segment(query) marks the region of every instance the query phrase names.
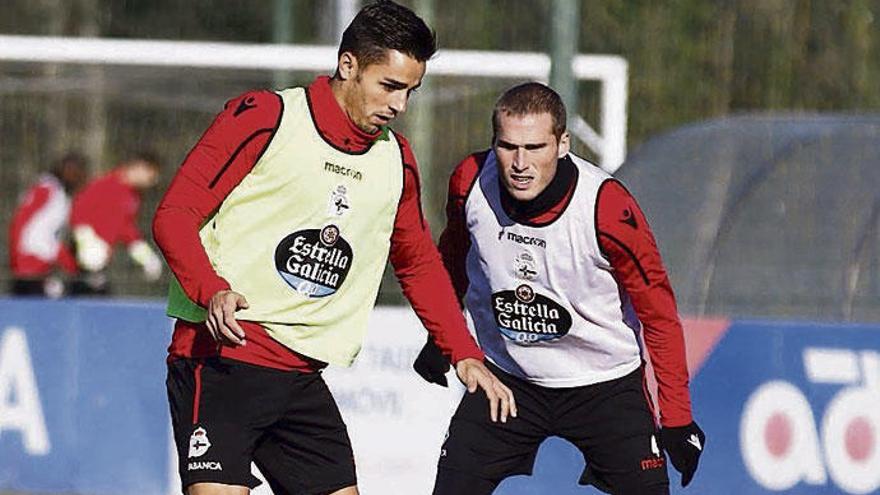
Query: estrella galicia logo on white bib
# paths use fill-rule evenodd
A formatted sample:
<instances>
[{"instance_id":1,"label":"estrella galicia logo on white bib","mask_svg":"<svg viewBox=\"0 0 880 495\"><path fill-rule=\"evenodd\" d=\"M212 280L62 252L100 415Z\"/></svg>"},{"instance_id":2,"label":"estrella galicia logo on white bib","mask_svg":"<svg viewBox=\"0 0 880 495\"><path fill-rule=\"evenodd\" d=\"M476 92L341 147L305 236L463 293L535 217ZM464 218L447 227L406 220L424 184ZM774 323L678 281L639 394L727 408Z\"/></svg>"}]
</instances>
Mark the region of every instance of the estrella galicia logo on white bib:
<instances>
[{"instance_id":1,"label":"estrella galicia logo on white bib","mask_svg":"<svg viewBox=\"0 0 880 495\"><path fill-rule=\"evenodd\" d=\"M275 252L275 262L277 271L287 284L301 294L308 297L325 297L336 293L346 278L350 269L353 257L351 246L341 235L338 226L328 225L321 229L308 229L295 232L284 238L277 246Z\"/></svg>"},{"instance_id":2,"label":"estrella galicia logo on white bib","mask_svg":"<svg viewBox=\"0 0 880 495\"><path fill-rule=\"evenodd\" d=\"M547 341L551 341L567 335L572 325L571 315L560 305L551 299L535 292L528 284L522 284L514 290L506 290L492 294L492 306L499 331L507 338L521 344L530 344Z\"/></svg>"},{"instance_id":3,"label":"estrella galicia logo on white bib","mask_svg":"<svg viewBox=\"0 0 880 495\"><path fill-rule=\"evenodd\" d=\"M201 427L194 430L190 438L188 456L190 458L199 457L205 454L212 445L208 437L205 429Z\"/></svg>"}]
</instances>

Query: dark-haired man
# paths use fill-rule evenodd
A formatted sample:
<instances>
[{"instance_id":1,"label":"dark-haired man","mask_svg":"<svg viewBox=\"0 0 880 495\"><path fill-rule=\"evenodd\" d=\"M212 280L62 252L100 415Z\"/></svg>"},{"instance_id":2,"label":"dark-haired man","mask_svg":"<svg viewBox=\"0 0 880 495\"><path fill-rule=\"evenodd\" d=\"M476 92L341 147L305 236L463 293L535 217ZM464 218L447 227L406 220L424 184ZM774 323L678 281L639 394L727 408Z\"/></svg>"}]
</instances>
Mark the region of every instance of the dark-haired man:
<instances>
[{"instance_id":1,"label":"dark-haired man","mask_svg":"<svg viewBox=\"0 0 880 495\"><path fill-rule=\"evenodd\" d=\"M487 414L504 420L515 412L510 391L484 367L483 355L469 335L450 282L421 213L416 160L406 141L386 126L405 110L409 96L421 84L426 62L435 52L435 35L412 11L387 0L364 7L344 32L334 77L319 77L306 88L251 92L229 101L183 163L156 213L153 233L175 276L169 299L169 314L177 318L169 355L168 392L184 490L191 494L244 494L259 482L249 472L254 461L276 493L351 495L357 493L353 454L346 428L319 371L328 364L349 366L359 351L386 261L389 256L405 295L471 392L482 387L489 399Z\"/></svg>"},{"instance_id":2,"label":"dark-haired man","mask_svg":"<svg viewBox=\"0 0 880 495\"><path fill-rule=\"evenodd\" d=\"M110 289L105 270L109 264L116 244L124 244L130 257L141 269L145 278L150 281L157 281L162 271L161 259L145 240L137 223L143 193L157 185L160 172L160 161L152 152L136 152L124 159L109 172L86 185L73 199L70 220L75 253L80 278L71 285L72 295L108 295Z\"/></svg>"},{"instance_id":3,"label":"dark-haired man","mask_svg":"<svg viewBox=\"0 0 880 495\"><path fill-rule=\"evenodd\" d=\"M496 375L516 393L519 415L503 425L490 424L484 411L466 395L453 417L441 453L434 495L489 495L506 476L530 473L540 443L550 436L560 436L578 446L588 464L579 483L591 484L608 493L649 495L668 494L664 446L686 485L694 474L705 437L692 419L682 331L671 288L645 216L622 185L598 168L570 153L565 108L558 94L541 83L525 83L503 93L493 112L493 148L467 157L455 170L450 181L447 209L448 222L439 246L457 289L474 321L474 332ZM657 430L645 386L643 360L637 336L641 326L658 382L662 429ZM432 351L430 341L415 363L417 371L430 381L440 381L448 365Z\"/></svg>"},{"instance_id":4,"label":"dark-haired man","mask_svg":"<svg viewBox=\"0 0 880 495\"><path fill-rule=\"evenodd\" d=\"M8 238L9 246L10 268L13 276L11 292L16 295L59 297L64 293L63 281L52 274L56 267L69 274L75 273L77 269L75 260L65 241L70 211L70 197L84 182L87 176L87 163L85 158L77 153L68 153L58 161L49 173L42 174L34 185L23 195L11 219Z\"/></svg>"}]
</instances>

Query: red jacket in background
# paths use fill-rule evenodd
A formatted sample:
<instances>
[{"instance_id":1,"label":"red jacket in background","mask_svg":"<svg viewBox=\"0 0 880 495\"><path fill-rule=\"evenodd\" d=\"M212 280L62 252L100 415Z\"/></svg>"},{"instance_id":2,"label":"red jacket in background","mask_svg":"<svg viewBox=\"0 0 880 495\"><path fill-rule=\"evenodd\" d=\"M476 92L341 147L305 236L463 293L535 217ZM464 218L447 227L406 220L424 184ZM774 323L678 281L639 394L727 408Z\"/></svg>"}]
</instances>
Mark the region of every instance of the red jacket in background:
<instances>
[{"instance_id":1,"label":"red jacket in background","mask_svg":"<svg viewBox=\"0 0 880 495\"><path fill-rule=\"evenodd\" d=\"M121 170L115 169L105 175L96 179L84 187L74 198L70 217L71 229L83 224L91 226L95 233L109 245L120 243L128 244L144 238L137 226L137 215L141 202L139 191L121 181Z\"/></svg>"},{"instance_id":2,"label":"red jacket in background","mask_svg":"<svg viewBox=\"0 0 880 495\"><path fill-rule=\"evenodd\" d=\"M62 240L62 236L66 228L70 209L70 200L61 183L54 175L44 174L38 180L22 197L11 219L8 241L9 245L10 267L14 277L21 279L33 279L47 277L57 265L68 273L76 272L76 264L71 253Z\"/></svg>"}]
</instances>

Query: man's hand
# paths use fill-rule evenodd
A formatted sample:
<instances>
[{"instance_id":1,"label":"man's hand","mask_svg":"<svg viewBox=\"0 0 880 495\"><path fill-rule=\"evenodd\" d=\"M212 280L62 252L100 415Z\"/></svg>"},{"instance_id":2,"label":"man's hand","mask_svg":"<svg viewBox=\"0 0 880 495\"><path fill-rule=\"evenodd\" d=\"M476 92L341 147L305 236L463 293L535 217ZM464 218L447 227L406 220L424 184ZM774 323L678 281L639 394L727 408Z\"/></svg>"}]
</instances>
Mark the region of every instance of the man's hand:
<instances>
[{"instance_id":1,"label":"man's hand","mask_svg":"<svg viewBox=\"0 0 880 495\"><path fill-rule=\"evenodd\" d=\"M445 375L450 368L449 360L445 357L435 343L433 339L429 336L426 343L413 363L414 370L424 379L430 383L435 383L444 387L449 386Z\"/></svg>"},{"instance_id":2,"label":"man's hand","mask_svg":"<svg viewBox=\"0 0 880 495\"><path fill-rule=\"evenodd\" d=\"M208 306L206 323L208 329L215 341L221 344L234 346L245 345L245 333L235 318L235 312L240 309L246 309L250 306L244 296L231 290L221 290L212 297Z\"/></svg>"},{"instance_id":3,"label":"man's hand","mask_svg":"<svg viewBox=\"0 0 880 495\"><path fill-rule=\"evenodd\" d=\"M705 444L705 434L694 421L688 425L679 427L665 427L661 429L660 436L663 447L667 452L674 468L682 474L681 482L683 488L691 482L698 465L699 459Z\"/></svg>"},{"instance_id":4,"label":"man's hand","mask_svg":"<svg viewBox=\"0 0 880 495\"><path fill-rule=\"evenodd\" d=\"M517 414L514 396L510 389L506 386L493 374L486 367L481 361L473 358L467 358L459 361L455 366L457 374L462 383L466 386L469 393L474 393L478 387L483 389L490 403L490 417L493 422L497 422L500 414L501 423L506 423L508 415L515 418Z\"/></svg>"}]
</instances>

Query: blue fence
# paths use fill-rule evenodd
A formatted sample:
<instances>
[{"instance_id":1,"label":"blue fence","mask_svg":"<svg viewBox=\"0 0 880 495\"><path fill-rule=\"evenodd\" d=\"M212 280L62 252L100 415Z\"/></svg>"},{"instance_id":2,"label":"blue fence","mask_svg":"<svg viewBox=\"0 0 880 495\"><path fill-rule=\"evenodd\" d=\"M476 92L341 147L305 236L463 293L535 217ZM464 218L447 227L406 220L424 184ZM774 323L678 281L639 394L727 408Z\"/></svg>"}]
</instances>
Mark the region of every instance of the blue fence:
<instances>
[{"instance_id":1,"label":"blue fence","mask_svg":"<svg viewBox=\"0 0 880 495\"><path fill-rule=\"evenodd\" d=\"M0 299L0 490L47 493L80 493L97 495L127 493L166 495L173 489L170 436L164 386L164 359L171 326L158 303L142 303ZM852 494L877 493L880 488L880 326L754 321L733 321L706 355L691 381L696 415L708 437L707 449L691 488L677 489L678 474L670 469L675 493L708 494ZM542 446L533 476L507 479L497 492L503 495L598 493L575 485L584 463L573 446L554 438Z\"/></svg>"}]
</instances>

